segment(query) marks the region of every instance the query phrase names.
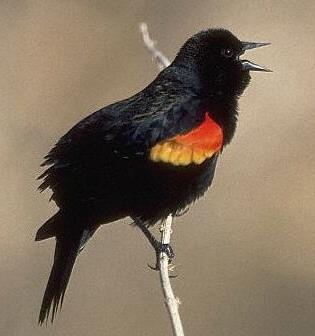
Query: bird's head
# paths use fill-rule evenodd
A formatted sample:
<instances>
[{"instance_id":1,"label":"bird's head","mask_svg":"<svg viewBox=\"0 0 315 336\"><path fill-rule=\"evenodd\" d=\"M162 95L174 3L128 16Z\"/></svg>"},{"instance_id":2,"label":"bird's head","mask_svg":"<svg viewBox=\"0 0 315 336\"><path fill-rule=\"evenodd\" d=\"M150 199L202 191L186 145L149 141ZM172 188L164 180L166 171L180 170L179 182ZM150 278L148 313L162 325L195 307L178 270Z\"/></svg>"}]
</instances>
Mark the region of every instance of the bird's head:
<instances>
[{"instance_id":1,"label":"bird's head","mask_svg":"<svg viewBox=\"0 0 315 336\"><path fill-rule=\"evenodd\" d=\"M262 71L269 72L270 70L247 60L241 59L241 56L248 50L268 45L270 43L242 42L226 29L209 29L211 30L202 31L193 36L183 45L175 59L173 64L183 66L197 72L205 90L210 97L218 100L223 99L227 96L239 96L244 90L250 82L250 71Z\"/></svg>"}]
</instances>

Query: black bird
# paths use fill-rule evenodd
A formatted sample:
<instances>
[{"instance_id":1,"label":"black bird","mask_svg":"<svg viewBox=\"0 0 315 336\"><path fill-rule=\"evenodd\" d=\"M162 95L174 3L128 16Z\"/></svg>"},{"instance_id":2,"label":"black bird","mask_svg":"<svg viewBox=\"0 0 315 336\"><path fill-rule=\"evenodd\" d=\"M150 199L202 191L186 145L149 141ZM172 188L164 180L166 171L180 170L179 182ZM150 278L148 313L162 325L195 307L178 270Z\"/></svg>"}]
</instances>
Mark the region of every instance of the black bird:
<instances>
[{"instance_id":1,"label":"black bird","mask_svg":"<svg viewBox=\"0 0 315 336\"><path fill-rule=\"evenodd\" d=\"M219 155L233 137L237 121L237 101L250 81L250 71L270 71L240 57L246 50L263 46L269 43L258 43L242 42L226 29L211 29L198 33L187 40L169 67L165 69L142 91L129 98L100 109L79 122L64 135L46 156L43 166L50 166L39 178L43 180L40 191L50 187L53 193L52 198L60 210L40 228L35 236L37 241L52 237L56 238L54 262L43 299L39 317L40 324L47 320L52 306L51 321L53 321L57 310L62 301L76 257L87 241L101 225L129 216L145 234L157 253L163 249L172 257L172 249L168 246L162 246L151 234L148 228L157 222L164 220L169 214L175 215L205 193L212 181Z\"/></svg>"}]
</instances>

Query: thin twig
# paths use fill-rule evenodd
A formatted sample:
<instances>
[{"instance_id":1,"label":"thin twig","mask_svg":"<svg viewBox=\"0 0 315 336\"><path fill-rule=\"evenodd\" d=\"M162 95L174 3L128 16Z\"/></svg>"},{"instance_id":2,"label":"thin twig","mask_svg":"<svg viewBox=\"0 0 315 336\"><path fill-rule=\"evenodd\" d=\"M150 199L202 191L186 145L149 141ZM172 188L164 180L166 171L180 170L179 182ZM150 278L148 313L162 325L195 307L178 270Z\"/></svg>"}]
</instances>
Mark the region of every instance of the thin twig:
<instances>
[{"instance_id":1,"label":"thin twig","mask_svg":"<svg viewBox=\"0 0 315 336\"><path fill-rule=\"evenodd\" d=\"M141 34L142 34L143 41L145 45L148 50L152 55L153 59L157 62L159 69L162 70L166 67L170 65L170 60L160 51L156 48L156 42L150 38L148 30L148 27L146 23L141 23L139 26Z\"/></svg>"},{"instance_id":2,"label":"thin twig","mask_svg":"<svg viewBox=\"0 0 315 336\"><path fill-rule=\"evenodd\" d=\"M169 313L170 318L172 326L174 336L184 336L183 328L178 308L179 304L179 299L175 296L171 286L169 274L169 257L165 252L161 252L159 260L159 270L161 285L163 292L165 304ZM148 28L146 23L141 23L139 27L142 34L143 41L145 45L148 50L152 55L153 59L157 62L159 69L161 70L170 65L169 59L160 51L155 47L156 43L151 39L148 32ZM172 231L171 227L173 218L172 215L169 215L161 228L161 244L170 244Z\"/></svg>"},{"instance_id":3,"label":"thin twig","mask_svg":"<svg viewBox=\"0 0 315 336\"><path fill-rule=\"evenodd\" d=\"M179 298L175 297L174 293L171 286L169 275L169 259L166 253L162 252L159 259L160 276L161 284L167 309L168 310L172 325L173 333L176 336L184 336L184 332L178 308L179 306ZM162 244L170 244L172 231L171 227L173 218L172 215L169 215L166 220L161 229L161 240Z\"/></svg>"}]
</instances>

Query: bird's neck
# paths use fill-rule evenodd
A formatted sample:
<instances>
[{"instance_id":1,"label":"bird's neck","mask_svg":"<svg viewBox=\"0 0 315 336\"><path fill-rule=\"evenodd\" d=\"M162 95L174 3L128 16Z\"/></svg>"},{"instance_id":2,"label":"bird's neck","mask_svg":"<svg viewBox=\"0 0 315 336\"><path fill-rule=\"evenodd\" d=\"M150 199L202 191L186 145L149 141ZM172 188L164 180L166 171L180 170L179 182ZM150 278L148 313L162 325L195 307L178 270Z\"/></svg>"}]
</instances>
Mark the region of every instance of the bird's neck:
<instances>
[{"instance_id":1,"label":"bird's neck","mask_svg":"<svg viewBox=\"0 0 315 336\"><path fill-rule=\"evenodd\" d=\"M228 93L220 90L220 85L217 85L211 76L203 77L200 73L198 67L187 66L183 63L176 62L172 67L172 72L176 74L175 77L180 80L182 86L190 89L193 93L201 98L203 102L203 110L208 112L210 117L219 124L223 131L224 136L223 145L228 144L232 139L235 132L237 121L237 95L230 92Z\"/></svg>"},{"instance_id":2,"label":"bird's neck","mask_svg":"<svg viewBox=\"0 0 315 336\"><path fill-rule=\"evenodd\" d=\"M229 105L225 102L224 104L210 103L208 105L208 112L211 118L220 125L223 131L223 146L229 144L233 137L236 129L238 113L237 112L237 102L236 100L233 102L229 101Z\"/></svg>"}]
</instances>

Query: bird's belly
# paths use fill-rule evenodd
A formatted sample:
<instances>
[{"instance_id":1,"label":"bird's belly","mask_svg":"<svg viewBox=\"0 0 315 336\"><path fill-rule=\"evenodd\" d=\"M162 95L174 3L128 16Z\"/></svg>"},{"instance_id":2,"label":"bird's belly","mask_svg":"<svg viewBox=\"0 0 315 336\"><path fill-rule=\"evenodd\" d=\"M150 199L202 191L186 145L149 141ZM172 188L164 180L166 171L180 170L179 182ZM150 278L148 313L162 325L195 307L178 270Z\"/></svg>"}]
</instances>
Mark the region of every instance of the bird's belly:
<instances>
[{"instance_id":1,"label":"bird's belly","mask_svg":"<svg viewBox=\"0 0 315 336\"><path fill-rule=\"evenodd\" d=\"M136 187L132 201L132 211L136 212L138 216L147 221L153 223L158 220L164 218L170 213L174 213L186 207L191 203L203 195L210 185L213 179L217 156L211 158L206 160L200 165L192 165L181 167L171 165L163 163L157 163L149 165L149 169L146 169L147 173L140 176Z\"/></svg>"},{"instance_id":2,"label":"bird's belly","mask_svg":"<svg viewBox=\"0 0 315 336\"><path fill-rule=\"evenodd\" d=\"M116 163L112 161L110 166L105 166L101 169L80 169L68 174L63 174L58 178L59 182L54 189L54 199L59 206L68 208L81 209L95 217L97 222L102 223L128 216L136 216L153 224L157 221L164 218L169 214L184 208L192 202L204 194L212 182L217 154L199 165L177 166L160 162L153 162L146 159L124 160Z\"/></svg>"}]
</instances>

